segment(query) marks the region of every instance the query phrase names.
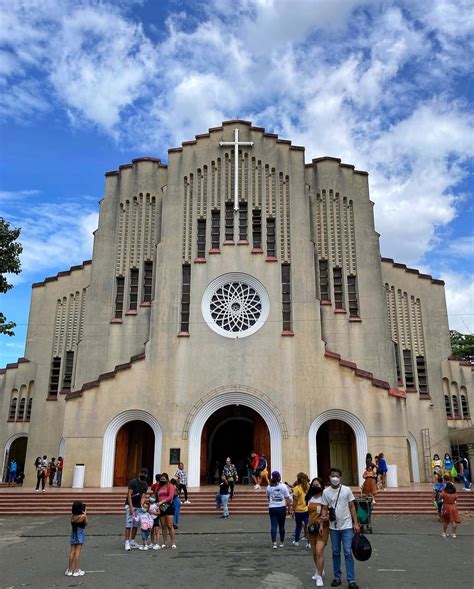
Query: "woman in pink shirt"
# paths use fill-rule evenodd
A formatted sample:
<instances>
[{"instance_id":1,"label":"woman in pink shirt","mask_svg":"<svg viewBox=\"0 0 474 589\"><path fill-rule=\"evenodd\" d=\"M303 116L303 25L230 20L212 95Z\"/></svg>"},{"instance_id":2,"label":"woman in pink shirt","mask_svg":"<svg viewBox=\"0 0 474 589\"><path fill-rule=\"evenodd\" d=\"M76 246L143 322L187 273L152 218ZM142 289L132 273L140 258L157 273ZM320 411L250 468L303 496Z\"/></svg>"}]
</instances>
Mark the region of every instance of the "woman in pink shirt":
<instances>
[{"instance_id":1,"label":"woman in pink shirt","mask_svg":"<svg viewBox=\"0 0 474 589\"><path fill-rule=\"evenodd\" d=\"M159 486L156 492L157 501L160 512L160 520L163 537L162 549L166 547L168 531L170 536L171 546L172 549L176 549L175 538L175 531L173 527L174 511L174 504L173 504L175 488L169 481L169 477L167 473L162 473L158 481Z\"/></svg>"}]
</instances>

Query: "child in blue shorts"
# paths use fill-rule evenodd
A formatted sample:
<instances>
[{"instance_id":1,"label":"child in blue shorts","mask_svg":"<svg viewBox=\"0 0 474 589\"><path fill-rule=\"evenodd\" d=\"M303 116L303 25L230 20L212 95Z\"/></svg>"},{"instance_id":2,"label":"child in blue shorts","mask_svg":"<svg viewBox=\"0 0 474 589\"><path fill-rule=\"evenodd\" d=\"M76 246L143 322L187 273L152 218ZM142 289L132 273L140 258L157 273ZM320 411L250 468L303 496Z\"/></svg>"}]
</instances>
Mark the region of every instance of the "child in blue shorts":
<instances>
[{"instance_id":1,"label":"child in blue shorts","mask_svg":"<svg viewBox=\"0 0 474 589\"><path fill-rule=\"evenodd\" d=\"M85 540L85 529L87 522L86 505L81 501L74 501L72 506L71 525L72 528L70 538L69 565L65 573L66 576L82 576L86 573L79 568L80 553Z\"/></svg>"}]
</instances>

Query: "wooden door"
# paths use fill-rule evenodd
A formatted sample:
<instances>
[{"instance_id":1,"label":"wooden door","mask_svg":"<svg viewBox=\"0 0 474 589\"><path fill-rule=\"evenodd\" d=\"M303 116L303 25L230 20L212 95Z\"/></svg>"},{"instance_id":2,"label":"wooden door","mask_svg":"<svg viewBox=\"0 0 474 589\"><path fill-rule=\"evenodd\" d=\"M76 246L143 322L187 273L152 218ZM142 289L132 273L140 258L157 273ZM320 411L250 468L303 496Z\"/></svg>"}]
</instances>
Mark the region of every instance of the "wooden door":
<instances>
[{"instance_id":1,"label":"wooden door","mask_svg":"<svg viewBox=\"0 0 474 589\"><path fill-rule=\"evenodd\" d=\"M208 449L208 436L209 430L207 422L202 430L201 441L201 451L200 474L200 484L205 485L209 483L209 467L208 460L209 462Z\"/></svg>"},{"instance_id":2,"label":"wooden door","mask_svg":"<svg viewBox=\"0 0 474 589\"><path fill-rule=\"evenodd\" d=\"M253 450L259 455L265 455L267 462L269 473L271 473L271 455L270 434L266 423L262 417L259 414L255 413L254 418L253 441Z\"/></svg>"},{"instance_id":3,"label":"wooden door","mask_svg":"<svg viewBox=\"0 0 474 589\"><path fill-rule=\"evenodd\" d=\"M350 427L342 421L332 419L329 423L329 435L330 453L331 465L339 467L343 472L343 483L347 485L354 485L354 471L352 461L352 439Z\"/></svg>"},{"instance_id":4,"label":"wooden door","mask_svg":"<svg viewBox=\"0 0 474 589\"><path fill-rule=\"evenodd\" d=\"M126 476L128 447L129 436L128 423L121 428L117 434L116 439L114 473L113 486L126 486L127 484Z\"/></svg>"}]
</instances>

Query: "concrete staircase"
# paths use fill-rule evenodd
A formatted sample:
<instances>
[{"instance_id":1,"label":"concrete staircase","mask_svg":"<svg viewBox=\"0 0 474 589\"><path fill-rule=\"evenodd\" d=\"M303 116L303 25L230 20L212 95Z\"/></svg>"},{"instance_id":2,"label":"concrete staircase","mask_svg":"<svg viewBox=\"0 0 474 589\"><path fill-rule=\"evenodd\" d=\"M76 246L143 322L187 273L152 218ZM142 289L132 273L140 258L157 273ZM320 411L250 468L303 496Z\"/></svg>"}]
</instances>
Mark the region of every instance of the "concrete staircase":
<instances>
[{"instance_id":1,"label":"concrete staircase","mask_svg":"<svg viewBox=\"0 0 474 589\"><path fill-rule=\"evenodd\" d=\"M82 490L62 489L47 489L45 493L19 488L1 488L0 493L0 516L13 515L27 515L36 516L70 514L72 502L78 499L86 502L88 514L123 514L126 490L86 489ZM416 491L408 490L390 490L378 493L373 511L374 515L395 514L434 515L433 503L431 491ZM230 503L230 512L234 514L267 514L265 490L255 491L248 487L243 488L238 485L234 499ZM181 514L215 514L215 490L208 489L189 493L190 505L182 505ZM459 496L458 507L460 511L469 511L474 513L474 492L465 492L459 487L458 492ZM360 494L360 490L353 489L356 496Z\"/></svg>"}]
</instances>

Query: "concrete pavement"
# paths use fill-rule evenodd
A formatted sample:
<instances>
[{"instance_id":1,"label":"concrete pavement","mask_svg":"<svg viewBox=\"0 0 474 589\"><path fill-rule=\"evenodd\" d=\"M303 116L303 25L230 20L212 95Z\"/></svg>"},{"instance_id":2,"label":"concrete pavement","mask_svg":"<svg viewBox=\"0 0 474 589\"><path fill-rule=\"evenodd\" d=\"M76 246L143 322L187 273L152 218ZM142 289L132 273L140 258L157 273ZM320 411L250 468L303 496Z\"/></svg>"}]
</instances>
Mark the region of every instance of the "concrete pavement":
<instances>
[{"instance_id":1,"label":"concrete pavement","mask_svg":"<svg viewBox=\"0 0 474 589\"><path fill-rule=\"evenodd\" d=\"M54 587L109 588L183 587L187 589L242 589L242 586L265 589L281 589L315 587L311 577L314 571L310 551L301 546L297 549L290 544L295 523L287 518L287 539L285 549L271 550L268 516L239 515L223 521L217 516L188 516L183 518L177 536L177 550L139 551L124 552L122 537L122 518L117 516L91 516L80 566L88 573L80 578L66 577L69 525L67 516L30 518L6 517L0 519L0 585L1 589L23 587L42 589ZM356 577L361 588L436 588L451 585L474 588L472 558L474 551L474 518L465 518L459 527L457 539L442 539L440 526L434 516L380 516L373 519L374 535L368 535L373 547L373 556L367 563L356 563ZM329 544L325 553L325 587L329 587L332 577L331 549Z\"/></svg>"}]
</instances>

